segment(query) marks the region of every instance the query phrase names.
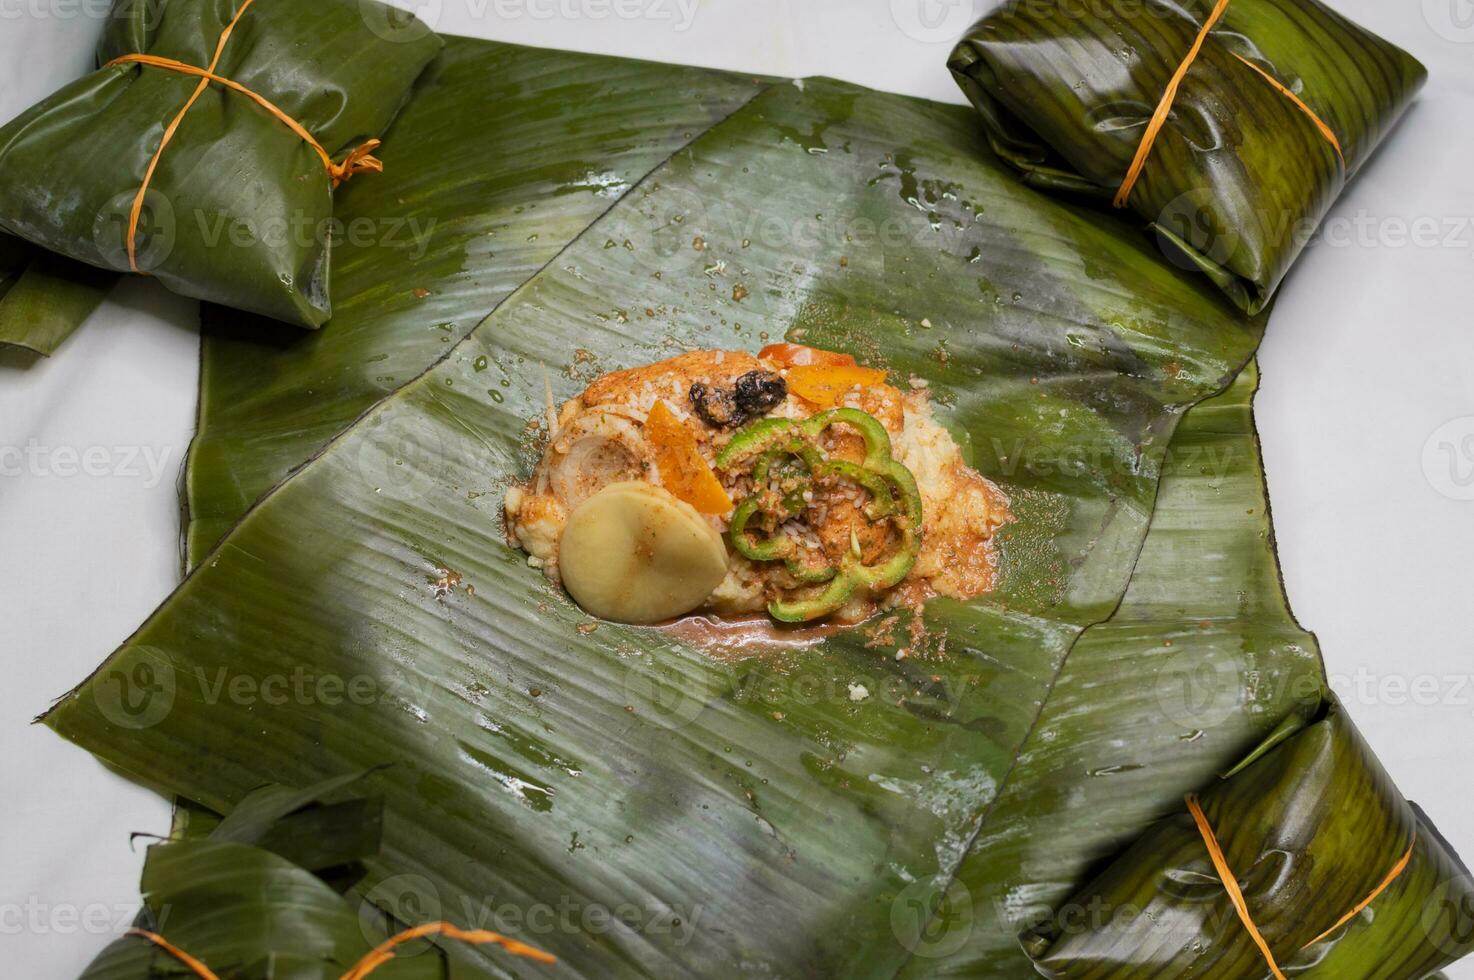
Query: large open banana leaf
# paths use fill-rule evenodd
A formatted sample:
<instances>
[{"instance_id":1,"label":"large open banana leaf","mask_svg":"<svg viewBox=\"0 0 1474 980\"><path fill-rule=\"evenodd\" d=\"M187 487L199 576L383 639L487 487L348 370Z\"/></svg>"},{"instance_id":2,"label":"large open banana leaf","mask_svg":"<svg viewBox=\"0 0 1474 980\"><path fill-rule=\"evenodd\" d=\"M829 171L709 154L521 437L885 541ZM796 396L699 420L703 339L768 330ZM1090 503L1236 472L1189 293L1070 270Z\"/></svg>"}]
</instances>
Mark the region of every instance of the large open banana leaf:
<instances>
[{"instance_id":1,"label":"large open banana leaf","mask_svg":"<svg viewBox=\"0 0 1474 980\"><path fill-rule=\"evenodd\" d=\"M1320 693L1318 661L1307 638L1299 634L1288 617L1274 577L1273 560L1266 533L1256 457L1247 412L1249 381L1242 380L1225 396L1190 414L1178 437L1178 452L1167 462L1161 499L1157 503L1158 524L1147 539L1147 546L1132 589L1121 611L1105 626L1088 630L1068 661L1050 660L1062 669L1057 679L1044 685L1048 703L1034 722L1021 724L1019 718L995 711L1017 688L995 692L996 701L990 706L986 696L974 696L967 710L980 709L973 722L987 732L995 743L1016 735L1013 756L999 755L993 768L1005 775L998 790L982 785L970 788L953 781L946 787L952 798L944 802L962 812L970 806L983 805L978 822L961 834L949 831L953 838L968 838L973 842L959 877L941 873L911 882L893 895L889 905L890 949L881 949L878 960L873 958L876 935L864 932L849 933L853 921L847 921L837 939L826 939L808 960L801 945L793 944L799 960L771 950L759 951L754 962L761 967L796 962L823 964L854 963L848 956L834 954L830 944L857 935L861 941L859 972L889 973L908 958L911 972L963 972L1016 977L1028 968L1015 939L1018 927L1028 922L1034 913L1066 894L1082 868L1132 836L1147 819L1169 811L1185 790L1203 782L1204 775L1283 720L1302 715ZM862 664L866 669L876 670L875 653L862 653L852 658L818 660L818 672L797 676L773 672L772 665L759 665L757 669L739 668L718 676L713 681L690 673L679 664L681 682L698 681L693 693L742 704L753 700L787 718L797 711L819 719L836 708L858 711L849 700L847 684L840 684L838 696L828 695L840 678L870 679L864 672L845 673ZM1053 442L998 429L989 439L974 438L974 450L987 471L1015 488L1037 489L1038 484L1057 492L1057 484L1070 482L1063 469L1095 467L1109 481L1132 470L1130 461L1113 474L1112 469L1124 460L1109 458L1119 447L1071 441L1068 438ZM706 190L669 211L664 228L690 224L686 231L695 230L692 246L698 237L714 246L720 238L714 232L749 232L763 227L763 217L773 217L756 208L745 196ZM292 455L305 447L309 453L340 428L356 412L396 383L393 377L379 378L380 386L345 384L345 406L325 409L316 429L306 426L292 433L290 423L277 430L288 434L275 458L256 471L268 479L300 460ZM705 705L692 696L693 688L669 684L677 676L652 674L640 662L623 680L632 707L653 691L660 696L647 704L663 722L678 730L691 720L692 710L705 715ZM369 451L366 468L374 477L389 473L390 492L417 493L443 485L444 474L433 474L428 481L413 468L403 481L394 480L402 465L419 466L436 456L412 440L391 438L388 445ZM428 885L430 895L438 903L477 894L465 891L464 882L477 877L453 875L447 884L445 861L437 867L414 865L429 874L406 880L397 876L380 882L369 896L384 905L396 905L403 898L424 899ZM877 356L885 356L893 345L906 349L906 341L876 338L868 344L857 340L845 301L829 302L799 325L811 339L828 333ZM106 721L116 723L123 718L125 732L136 729L139 718L117 714L122 702L113 697L121 688L119 678L148 682L149 652L142 652L142 659L113 665L132 668L131 674L104 673L89 689ZM948 690L948 678L939 673L935 678L921 674L912 677L918 693L909 699L912 712L922 709L921 693L931 694L939 718L968 717L956 714L968 697L959 687ZM646 949L644 960L622 964L647 967L653 962L671 966L671 958L687 966L711 963L710 950L760 949L761 943L749 943L747 933L706 938L692 955L652 960L656 952ZM910 207L946 202L960 187L928 186L909 171L906 160L893 165L902 199ZM595 941L607 950L621 948L616 939L659 947L658 923L640 921L623 933L635 934L609 938L608 929L593 929L594 936L578 935L579 929L568 930L563 939L580 947ZM293 362L271 351L216 336L209 343L218 344L217 354L233 346L248 371L257 371L255 381L270 381L269 361L276 357L276 368L283 368ZM307 386L316 383L316 377L337 376L340 380L348 374L336 374L334 368L344 361L354 365L357 352L350 341L337 348L320 347L316 361L294 380ZM952 365L957 320L939 328L928 316L911 328L913 336L935 331L935 339L944 341L937 353L938 366L929 366L926 373L935 377L943 365ZM796 120L778 120L783 137L821 157L827 146L822 124L805 128L788 124ZM1252 661L1251 677L1271 679L1261 691L1258 684L1244 698L1199 703L1204 693L1239 690L1242 685L1235 653ZM207 776L202 770L184 776L142 776L154 783L173 787L229 785L219 772ZM219 474L228 475L231 466L261 442L220 443L221 450L211 461ZM520 791L525 799L536 799L536 783L525 781L525 771L504 766L496 777L505 790ZM758 805L758 793L767 793L749 780L743 792L755 818L767 821L774 833L793 825L790 819L775 820ZM532 764L534 771L558 762L541 752L547 745L514 747L512 766ZM470 918L487 914L487 896L500 897L508 878L487 874L480 879L501 884L490 886L479 900L459 906ZM434 347L409 345L398 363L405 365L409 375L422 368L437 350ZM779 236L770 231L757 233L790 240L768 242L768 252L781 253L786 246L789 253L810 256L811 247L794 248L792 233L798 222L786 225ZM526 878L545 903L571 896L566 888L561 891L540 888L536 883L561 880L558 873L544 873ZM608 828L588 827L581 842L576 836L567 841L567 853L571 858L586 849ZM430 702L406 696L422 694L421 689L384 690L391 702L423 710L422 705ZM395 331L411 320L412 314L396 320L394 316L368 322L381 331L380 341L398 336ZM295 710L319 716L319 722L333 717L340 706L312 702L296 702ZM220 808L235 798L230 789L217 796L215 788L196 791L190 795ZM407 290L409 282L384 273L384 264L377 265L382 281L381 295ZM143 773L148 766L126 752L103 756L135 773ZM836 121L845 114L842 100L825 99L815 114ZM925 239L937 233L947 204L928 216L924 231L919 224L914 227ZM617 324L615 334L628 337L620 318L629 319L630 312L594 313L596 321ZM172 715L182 675L172 671L155 675L168 677L167 700ZM721 275L728 270L719 260L702 266L702 274L711 273L709 287L726 285ZM550 360L554 366L566 365L575 371L592 369L577 355L571 365L566 348ZM264 399L254 405L254 415L270 426L277 401ZM198 675L184 680L209 696L207 690L221 679L216 675ZM873 225L848 222L835 240L851 245L856 230L872 229ZM506 752L477 756L461 744L474 765L508 761ZM760 330L776 323L781 330L787 323L781 313L768 309L759 319ZM985 267L999 261L992 251L966 251L966 257ZM323 457L297 476L282 494L343 448L337 443ZM962 912L967 929L952 929L937 913ZM634 192L652 199L667 189L649 180ZM615 858L623 871L636 866L647 851ZM995 312L980 322L980 329L993 330L1008 319ZM1149 703L1137 671L1155 670ZM847 269L866 246L847 247L840 268ZM830 753L837 754L829 731L811 735ZM618 958L583 967L584 972L610 972ZM742 872L744 862L719 863L704 870ZM824 835L844 834L846 821L830 819ZM311 651L305 647L296 648L314 674L319 673ZM568 59L568 64L581 57L509 50L509 53ZM447 281L445 267L435 267L428 276L431 283ZM206 393L221 386L223 375L206 375ZM250 705L235 704L256 713L267 710L267 703L253 698ZM384 412L396 411L396 402L414 399L413 390L391 400ZM515 272L506 272L503 296L520 280ZM374 661L374 651L386 651L398 644L380 642L364 654ZM956 258L964 254L953 246L970 240L965 234L946 244ZM943 143L956 138L960 147L966 143L958 134L944 135L939 127L935 137ZM883 821L904 839L905 820ZM263 759L249 771L275 770L281 767ZM523 181L509 195L538 187L537 181ZM665 817L665 826L678 830L682 814ZM497 650L489 657L468 655L472 664L497 660ZM874 222L884 209L864 210L863 219ZM430 646L453 635L450 632L421 640ZM678 785L679 776L665 773L661 786ZM502 319L494 316L468 346ZM648 736L636 737L632 746L636 751L646 746ZM1084 234L1082 224L1066 230L1067 238ZM274 495L246 523L276 504ZM667 891L667 910L670 896L694 894L689 889ZM966 675L964 682L983 684L982 674ZM476 633L455 631L457 645ZM514 819L498 829L522 832ZM516 167L507 168L509 188L517 178ZM650 646L640 633L630 637L629 642ZM1181 365L1168 363L1167 375L1180 374ZM250 393L250 380L235 390L239 396ZM803 922L826 921L829 909ZM599 885L588 885L581 896L599 893ZM407 449L390 469L394 449ZM963 176L975 176L953 163L938 164L953 167ZM1178 648L1175 651L1160 645L1164 635ZM558 279L555 265L540 279ZM470 72L460 76L464 85L477 81ZM228 335L229 317L215 324ZM213 620L201 636L226 623ZM582 271L578 266L564 268L575 279ZM690 918L693 937L700 924L693 913ZM472 42L452 42L452 51L462 44L471 53ZM247 666L240 677L251 678L256 667ZM492 633L508 644L505 628ZM795 860L805 840L795 838ZM277 394L293 391L285 379ZM815 214L816 224L807 227L811 231L827 219ZM406 624L395 616L392 628L403 629ZM525 402L536 403L533 393L523 391ZM452 270L448 278L453 281L467 281ZM989 283L995 303L1003 296ZM534 698L548 696L548 688L539 688ZM177 761L164 764L163 770L177 769ZM601 70L615 68L617 63L603 62ZM937 119L945 118L946 110L934 109ZM451 355L465 363L464 350ZM602 886L619 878L606 874ZM495 256L487 255L485 263L490 270ZM550 798L558 806L567 794ZM460 325L445 332L460 336ZM485 349L494 351L497 348L490 338ZM1146 454L1149 464L1159 444ZM658 873L662 863L658 859L651 865ZM511 836L509 843L518 847L519 837ZM522 278L532 271L531 263L522 271ZM374 334L367 332L359 340L367 342ZM529 291L536 292L543 283L535 282ZM240 425L246 412L231 421ZM445 91L448 108L454 96ZM339 620L351 628L350 616ZM439 825L440 817L429 821L431 827ZM215 686L215 701L224 689ZM957 851L954 840L947 840L949 848ZM582 242L569 248L576 255ZM150 703L146 698L143 710L147 716ZM811 719L790 718L795 724ZM866 748L863 738L854 748ZM762 888L761 880L747 888ZM613 894L607 887L601 893L607 897ZM750 922L761 917L746 913ZM1129 760L1148 759L1151 765ZM926 803L935 811L935 798ZM208 416L211 399L204 400ZM483 364L488 368L493 363L490 357ZM514 885L524 879L511 876ZM647 799L658 790L645 791ZM1091 819L1078 819L1086 811ZM435 815L445 811L432 806ZM224 770L239 764L225 763ZM224 407L228 400L213 402ZM729 333L739 332L734 323ZM953 738L952 744L967 746ZM792 788L792 779L782 781Z\"/></svg>"},{"instance_id":2,"label":"large open banana leaf","mask_svg":"<svg viewBox=\"0 0 1474 980\"><path fill-rule=\"evenodd\" d=\"M980 816L1003 783L1075 636L1116 608L1147 524L1166 443L1183 411L1233 378L1260 335L1205 287L1185 281L1114 221L1028 192L987 154L964 111L823 81L770 88L648 176L427 374L382 402L254 508L152 619L84 686L49 713L46 722L137 778L223 811L262 780L303 783L366 763L395 762L370 780L386 801L386 856L374 866L377 888L420 875L443 906L469 910L553 902L657 910L653 920L530 936L559 953L570 973L692 972L735 961L778 972L893 973L910 954L890 930L895 899L908 888L955 875ZM662 633L603 625L593 632L501 540L499 491L529 467L525 422L542 412L545 363L559 395L574 392L580 372L637 363L692 343L750 346L782 333L857 352L932 383L944 419L973 443L979 465L1013 494L1016 511L1000 591L986 603L934 603L927 618L933 644L903 661L849 633L790 659L724 665ZM378 697L329 703L311 693L275 706L234 692L302 667L315 677L365 680ZM123 701L128 685L150 679L154 699ZM476 589L446 591L449 570Z\"/></svg>"},{"instance_id":3,"label":"large open banana leaf","mask_svg":"<svg viewBox=\"0 0 1474 980\"><path fill-rule=\"evenodd\" d=\"M257 498L385 395L421 374L519 285L550 260L661 161L762 90L760 81L729 73L451 38L385 138L385 173L343 186L334 206L345 227L373 227L374 234L340 241L334 255L334 317L326 329L308 334L224 308L205 307L199 423L187 474L188 554L191 562L206 553ZM484 388L501 381L489 373Z\"/></svg>"}]
</instances>

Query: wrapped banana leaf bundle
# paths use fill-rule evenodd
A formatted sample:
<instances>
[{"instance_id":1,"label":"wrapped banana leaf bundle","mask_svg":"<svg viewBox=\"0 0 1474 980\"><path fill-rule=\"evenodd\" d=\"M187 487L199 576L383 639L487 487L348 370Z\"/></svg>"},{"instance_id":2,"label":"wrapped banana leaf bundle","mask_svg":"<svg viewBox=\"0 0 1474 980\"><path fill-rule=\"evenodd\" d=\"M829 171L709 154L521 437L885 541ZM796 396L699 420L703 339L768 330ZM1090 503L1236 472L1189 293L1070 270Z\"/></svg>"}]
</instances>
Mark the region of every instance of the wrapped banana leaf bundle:
<instances>
[{"instance_id":1,"label":"wrapped banana leaf bundle","mask_svg":"<svg viewBox=\"0 0 1474 980\"><path fill-rule=\"evenodd\" d=\"M440 979L458 975L443 952L425 945L424 938L501 946L506 955L548 960L547 955L485 930L464 929L448 922L430 922L411 930L348 892L363 875L363 860L378 853L382 845L382 800L350 794L361 773L351 773L304 789L273 785L254 790L230 815L218 819L199 811L182 810L168 839L149 847L142 878L144 904L132 928L98 955L79 980L143 980L163 976L292 978L296 980L359 980L371 974L381 980Z\"/></svg>"},{"instance_id":2,"label":"wrapped banana leaf bundle","mask_svg":"<svg viewBox=\"0 0 1474 980\"><path fill-rule=\"evenodd\" d=\"M1181 814L1158 824L1076 895L1044 927L1025 935L1025 948L1046 977L1226 977L1293 976L1424 978L1474 950L1474 881L1420 811L1404 800L1339 705L1332 702L1318 719L1298 731L1282 730L1201 795L1190 795Z\"/></svg>"},{"instance_id":3,"label":"wrapped banana leaf bundle","mask_svg":"<svg viewBox=\"0 0 1474 980\"><path fill-rule=\"evenodd\" d=\"M1201 270L1247 311L1258 311L1269 300L1333 202L1397 121L1425 79L1426 72L1415 58L1314 0L1193 0L1011 0L973 26L951 55L950 68L980 115L994 150L1037 188L1101 198L1148 220L1166 254L1186 268Z\"/></svg>"},{"instance_id":4,"label":"wrapped banana leaf bundle","mask_svg":"<svg viewBox=\"0 0 1474 980\"><path fill-rule=\"evenodd\" d=\"M180 294L256 312L303 327L319 327L330 315L330 248L341 233L333 224L333 190L353 174L380 166L371 151L442 42L410 16L368 0L303 4L288 0L174 0L162 4L119 1L98 48L99 71L67 86L0 129L0 229L92 267L150 275Z\"/></svg>"}]
</instances>

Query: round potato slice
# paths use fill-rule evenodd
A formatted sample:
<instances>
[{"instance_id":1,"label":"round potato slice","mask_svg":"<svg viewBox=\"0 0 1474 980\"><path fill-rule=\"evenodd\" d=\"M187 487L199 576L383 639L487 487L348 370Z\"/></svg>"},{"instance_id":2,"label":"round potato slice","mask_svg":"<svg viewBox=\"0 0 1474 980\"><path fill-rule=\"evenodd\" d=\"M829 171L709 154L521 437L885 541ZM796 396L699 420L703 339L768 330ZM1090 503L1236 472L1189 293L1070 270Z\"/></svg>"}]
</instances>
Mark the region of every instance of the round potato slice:
<instances>
[{"instance_id":1,"label":"round potato slice","mask_svg":"<svg viewBox=\"0 0 1474 980\"><path fill-rule=\"evenodd\" d=\"M641 482L626 482L609 485L580 504L570 516L560 539L559 566L565 587L577 603L590 614L603 619L634 624L649 624L673 618L694 610L722 583L727 571L727 553L721 536L691 507L660 487Z\"/></svg>"}]
</instances>

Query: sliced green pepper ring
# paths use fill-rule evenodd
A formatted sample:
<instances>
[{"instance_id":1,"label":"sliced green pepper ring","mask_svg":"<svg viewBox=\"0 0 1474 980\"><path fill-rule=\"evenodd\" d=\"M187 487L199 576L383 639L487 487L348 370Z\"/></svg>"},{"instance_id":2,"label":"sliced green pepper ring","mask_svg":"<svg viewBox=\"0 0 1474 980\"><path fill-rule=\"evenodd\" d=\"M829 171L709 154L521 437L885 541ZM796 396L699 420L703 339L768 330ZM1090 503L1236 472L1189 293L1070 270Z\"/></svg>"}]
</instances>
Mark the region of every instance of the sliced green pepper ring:
<instances>
[{"instance_id":1,"label":"sliced green pepper ring","mask_svg":"<svg viewBox=\"0 0 1474 980\"><path fill-rule=\"evenodd\" d=\"M802 583L815 584L826 582L834 578L838 571L835 567L819 565L799 559L799 548L791 537L778 533L756 543L746 529L749 521L760 512L760 500L756 494L743 500L734 511L729 527L732 545L739 553L753 561L784 561L789 572Z\"/></svg>"},{"instance_id":2,"label":"sliced green pepper ring","mask_svg":"<svg viewBox=\"0 0 1474 980\"><path fill-rule=\"evenodd\" d=\"M783 561L791 574L804 585L827 584L819 594L803 599L771 601L769 611L774 618L786 622L802 622L827 616L847 604L859 589L882 590L900 583L915 565L920 549L923 516L921 496L911 471L893 457L889 434L875 417L856 409L842 408L824 412L805 420L771 419L754 423L736 434L715 460L718 469L730 471L753 459L751 475L757 490L739 503L728 526L734 550L753 561ZM864 515L871 521L893 520L901 533L901 543L890 557L876 565L865 565L856 538L850 551L835 565L822 565L801 558L798 544L779 530L779 525L803 512L806 491L815 481L836 478L846 480L863 488L871 498ZM826 430L841 423L856 429L865 444L865 458L860 464L825 457L819 443ZM806 475L781 479L782 494L775 509L765 509L764 502L771 502L770 478L773 466L787 458L798 459ZM767 538L755 539L748 526L761 514L773 531Z\"/></svg>"}]
</instances>

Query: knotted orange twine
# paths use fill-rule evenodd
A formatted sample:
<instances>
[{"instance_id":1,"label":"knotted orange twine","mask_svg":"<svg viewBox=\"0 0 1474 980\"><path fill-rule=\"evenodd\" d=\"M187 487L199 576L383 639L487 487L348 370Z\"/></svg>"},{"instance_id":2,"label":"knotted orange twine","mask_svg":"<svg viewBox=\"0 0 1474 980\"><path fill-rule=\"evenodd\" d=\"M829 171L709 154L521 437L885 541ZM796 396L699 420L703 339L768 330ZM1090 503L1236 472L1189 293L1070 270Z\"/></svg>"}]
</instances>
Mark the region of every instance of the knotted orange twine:
<instances>
[{"instance_id":1,"label":"knotted orange twine","mask_svg":"<svg viewBox=\"0 0 1474 980\"><path fill-rule=\"evenodd\" d=\"M1159 134L1167 120L1180 87L1190 68L1200 53L1211 31L1226 12L1231 0L1218 0L1209 17L1205 20L1185 58L1174 73L1149 121L1133 160L1113 201L1115 207L1122 208L1126 206ZM1332 145L1344 168L1345 161L1341 145L1333 130L1302 100L1262 68L1234 53L1237 59L1252 69L1278 92L1287 98L1312 121L1322 136Z\"/></svg>"},{"instance_id":2,"label":"knotted orange twine","mask_svg":"<svg viewBox=\"0 0 1474 980\"><path fill-rule=\"evenodd\" d=\"M434 935L443 935L449 938L474 944L495 944L504 948L508 953L548 964L557 963L556 957L532 946L487 930L463 930L445 922L431 922L410 929L391 937L373 949L341 976L340 980L363 980L396 955L393 950L404 943ZM179 961L202 980L221 980L204 963L170 943L161 935L141 929L130 929L127 934L141 937L159 947Z\"/></svg>"},{"instance_id":3,"label":"knotted orange twine","mask_svg":"<svg viewBox=\"0 0 1474 980\"><path fill-rule=\"evenodd\" d=\"M1212 827L1203 810L1197 794L1186 796L1187 807L1202 837L1221 882L1240 920L1264 958L1275 980L1286 980L1268 944L1252 919L1236 876L1230 867ZM1330 927L1302 947L1309 948L1325 939L1363 911L1403 874L1410 863L1417 843L1417 835L1415 831L1407 850L1385 878L1370 894Z\"/></svg>"},{"instance_id":4,"label":"knotted orange twine","mask_svg":"<svg viewBox=\"0 0 1474 980\"><path fill-rule=\"evenodd\" d=\"M218 83L251 99L286 125L318 154L335 188L355 174L367 171L382 172L383 163L370 153L381 144L379 140L371 139L349 152L341 163L333 162L329 153L302 125L266 98L235 81L215 73L232 32L254 0L244 0L218 39L212 60L206 69L172 59L137 53L125 55L107 62L103 68L132 63L157 67L200 78L200 82L184 105L169 123L146 169L143 180L134 198L129 219L126 245L130 268L135 273L141 272L136 259L136 236L145 196L163 153L187 114L211 82Z\"/></svg>"}]
</instances>

